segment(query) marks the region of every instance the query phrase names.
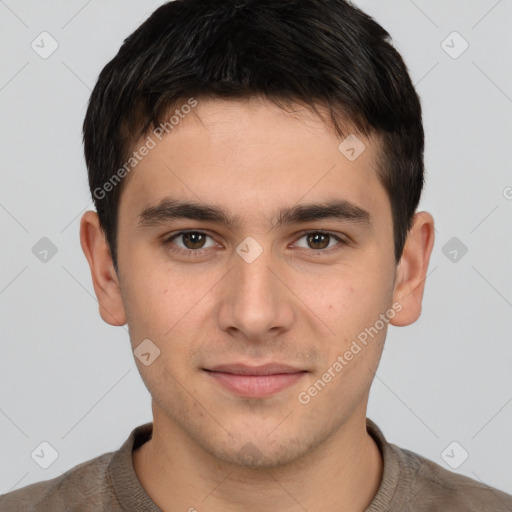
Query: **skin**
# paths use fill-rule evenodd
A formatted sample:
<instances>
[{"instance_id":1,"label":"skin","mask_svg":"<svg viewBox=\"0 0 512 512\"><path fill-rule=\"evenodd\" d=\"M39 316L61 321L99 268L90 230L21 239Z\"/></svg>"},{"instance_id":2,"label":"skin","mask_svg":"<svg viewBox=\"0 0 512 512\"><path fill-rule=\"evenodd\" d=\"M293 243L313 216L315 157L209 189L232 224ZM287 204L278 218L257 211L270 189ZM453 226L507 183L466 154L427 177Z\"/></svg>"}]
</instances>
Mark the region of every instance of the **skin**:
<instances>
[{"instance_id":1,"label":"skin","mask_svg":"<svg viewBox=\"0 0 512 512\"><path fill-rule=\"evenodd\" d=\"M160 355L147 367L134 358L144 382L152 396L153 438L132 453L135 471L146 492L162 510L170 512L194 509L200 511L364 511L375 495L381 482L383 463L377 446L366 430L365 420L369 391L383 348L388 324L307 404L300 403L296 396L314 384L350 346L357 335L375 323L396 302L402 306L389 323L400 327L416 322L420 314L426 274L434 240L434 220L428 212L416 213L399 265L395 265L390 201L376 173L378 140L357 134L367 148L355 161L349 161L338 149L340 140L328 124L300 105L290 113L263 99L203 101L138 164L125 185L119 205L118 276L95 212L87 211L81 219L81 245L90 266L101 317L116 327L128 323L132 349L148 338L160 349ZM204 368L235 361L255 366L276 361L308 371L295 384L269 397L251 399L235 395L214 382ZM138 230L137 217L144 208L168 196L220 206L239 218L240 223L233 230L215 222L180 219ZM288 225L275 225L276 213L282 207L346 198L370 213L372 225L331 219ZM188 228L207 232L203 244L206 252L197 257L172 252L171 247L191 253L195 246L185 236L166 243L162 240ZM250 264L235 252L238 245L251 235L264 251ZM321 244L309 243L304 231L322 230L345 238L347 246L332 238ZM318 254L327 245L331 252Z\"/></svg>"}]
</instances>

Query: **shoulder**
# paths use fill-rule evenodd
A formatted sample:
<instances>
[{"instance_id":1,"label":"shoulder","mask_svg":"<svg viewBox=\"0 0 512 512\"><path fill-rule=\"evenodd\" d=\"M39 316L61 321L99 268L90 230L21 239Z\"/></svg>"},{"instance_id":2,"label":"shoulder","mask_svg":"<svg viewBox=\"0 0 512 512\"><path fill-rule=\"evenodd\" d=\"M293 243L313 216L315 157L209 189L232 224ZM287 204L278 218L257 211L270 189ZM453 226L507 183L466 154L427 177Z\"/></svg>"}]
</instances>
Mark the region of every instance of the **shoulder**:
<instances>
[{"instance_id":1,"label":"shoulder","mask_svg":"<svg viewBox=\"0 0 512 512\"><path fill-rule=\"evenodd\" d=\"M440 465L412 451L391 444L392 449L401 460L401 465L409 474L407 479L411 482L404 510L418 511L445 510L471 512L512 512L512 495L506 493L469 477L446 469Z\"/></svg>"},{"instance_id":2,"label":"shoulder","mask_svg":"<svg viewBox=\"0 0 512 512\"><path fill-rule=\"evenodd\" d=\"M110 492L111 487L107 470L114 452L110 452L75 466L62 475L52 479L31 484L0 496L0 512L32 512L36 510L40 512L71 512L75 511L86 512L107 510L106 505L111 499Z\"/></svg>"}]
</instances>

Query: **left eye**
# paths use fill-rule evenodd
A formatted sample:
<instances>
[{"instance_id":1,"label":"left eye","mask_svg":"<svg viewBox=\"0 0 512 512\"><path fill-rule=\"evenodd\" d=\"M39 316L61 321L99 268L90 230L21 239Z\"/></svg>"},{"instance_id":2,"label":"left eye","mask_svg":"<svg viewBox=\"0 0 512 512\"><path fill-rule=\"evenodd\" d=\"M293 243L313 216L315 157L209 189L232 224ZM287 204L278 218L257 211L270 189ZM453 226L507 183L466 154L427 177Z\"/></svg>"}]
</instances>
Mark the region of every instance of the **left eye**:
<instances>
[{"instance_id":1,"label":"left eye","mask_svg":"<svg viewBox=\"0 0 512 512\"><path fill-rule=\"evenodd\" d=\"M198 250L208 248L216 245L214 243L208 247L204 246L205 238L212 238L205 233L198 231L190 231L188 232L181 232L172 236L172 237L166 240L167 243L171 243L176 239L180 239L184 241L184 246L180 246L177 244L181 249L190 250Z\"/></svg>"},{"instance_id":2,"label":"left eye","mask_svg":"<svg viewBox=\"0 0 512 512\"><path fill-rule=\"evenodd\" d=\"M311 249L317 252L321 252L328 249L333 246L329 246L329 242L333 242L336 241L342 244L344 243L342 239L332 234L324 232L316 231L306 233L299 238L299 240L306 239L306 247L302 246L307 249Z\"/></svg>"}]
</instances>

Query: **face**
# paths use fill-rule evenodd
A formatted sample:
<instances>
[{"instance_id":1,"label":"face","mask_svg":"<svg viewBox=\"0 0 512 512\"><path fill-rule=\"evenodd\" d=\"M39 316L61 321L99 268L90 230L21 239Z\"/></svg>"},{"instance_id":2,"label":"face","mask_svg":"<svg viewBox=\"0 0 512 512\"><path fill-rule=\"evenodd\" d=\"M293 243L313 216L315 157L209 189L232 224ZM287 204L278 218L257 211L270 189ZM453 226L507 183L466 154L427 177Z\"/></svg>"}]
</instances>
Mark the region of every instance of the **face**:
<instances>
[{"instance_id":1,"label":"face","mask_svg":"<svg viewBox=\"0 0 512 512\"><path fill-rule=\"evenodd\" d=\"M147 365L135 358L143 380L152 396L155 423L177 427L206 452L225 462L266 467L289 463L312 450L356 416L364 418L370 385L379 361L389 318L403 306L394 304L396 274L390 201L376 174L377 142L357 134L366 149L356 158L338 148L341 141L319 117L300 107L291 114L264 100L252 99L244 102L217 100L201 101L172 131L154 146L131 173L121 196L118 231L119 278L122 312L128 323L133 351L144 341ZM287 365L289 369L266 367L267 376L238 375L264 365ZM196 206L176 208L185 201Z\"/></svg>"}]
</instances>

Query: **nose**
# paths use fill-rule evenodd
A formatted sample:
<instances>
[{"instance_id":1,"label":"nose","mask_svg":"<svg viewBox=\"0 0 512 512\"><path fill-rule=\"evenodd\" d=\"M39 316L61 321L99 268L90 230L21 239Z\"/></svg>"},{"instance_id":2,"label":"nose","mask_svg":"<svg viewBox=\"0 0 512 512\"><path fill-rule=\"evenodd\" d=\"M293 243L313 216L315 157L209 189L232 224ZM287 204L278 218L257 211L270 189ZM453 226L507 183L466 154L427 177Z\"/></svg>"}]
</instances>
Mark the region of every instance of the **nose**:
<instances>
[{"instance_id":1,"label":"nose","mask_svg":"<svg viewBox=\"0 0 512 512\"><path fill-rule=\"evenodd\" d=\"M286 269L273 256L270 248L264 250L254 258L255 254L249 254L256 249L252 246L244 254L242 246L238 252L233 254L233 262L231 270L226 276L222 289L220 303L217 311L219 328L234 337L254 343L261 343L282 334L290 329L294 319L293 295L286 283Z\"/></svg>"}]
</instances>

